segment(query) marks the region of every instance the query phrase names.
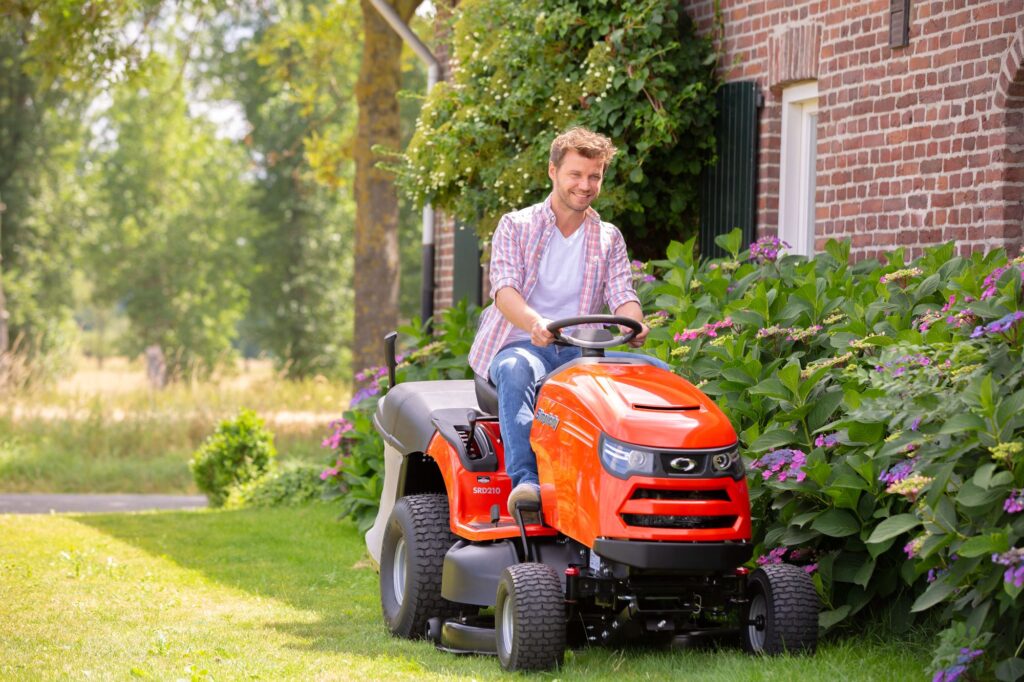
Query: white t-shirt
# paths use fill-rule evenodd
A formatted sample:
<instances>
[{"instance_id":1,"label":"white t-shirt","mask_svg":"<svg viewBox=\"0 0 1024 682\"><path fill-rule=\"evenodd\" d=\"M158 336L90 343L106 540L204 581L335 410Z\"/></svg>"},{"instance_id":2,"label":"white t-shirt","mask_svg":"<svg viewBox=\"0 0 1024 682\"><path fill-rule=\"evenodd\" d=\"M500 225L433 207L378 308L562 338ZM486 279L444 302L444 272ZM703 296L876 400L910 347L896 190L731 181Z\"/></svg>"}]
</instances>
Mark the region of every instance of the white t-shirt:
<instances>
[{"instance_id":1,"label":"white t-shirt","mask_svg":"<svg viewBox=\"0 0 1024 682\"><path fill-rule=\"evenodd\" d=\"M556 228L547 245L539 267L537 283L526 303L543 317L553 321L558 319L578 316L584 271L583 260L585 241L585 230L582 225L568 237L563 236L560 230ZM517 341L531 339L530 334L514 326L505 344Z\"/></svg>"}]
</instances>

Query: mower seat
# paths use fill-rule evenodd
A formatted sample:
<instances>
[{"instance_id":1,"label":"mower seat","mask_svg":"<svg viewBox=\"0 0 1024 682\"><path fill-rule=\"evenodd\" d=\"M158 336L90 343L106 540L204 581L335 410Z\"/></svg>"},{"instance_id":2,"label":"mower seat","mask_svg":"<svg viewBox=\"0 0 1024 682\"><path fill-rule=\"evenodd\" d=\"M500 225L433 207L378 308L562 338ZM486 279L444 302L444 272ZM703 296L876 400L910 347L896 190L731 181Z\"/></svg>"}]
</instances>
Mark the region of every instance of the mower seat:
<instances>
[{"instance_id":1,"label":"mower seat","mask_svg":"<svg viewBox=\"0 0 1024 682\"><path fill-rule=\"evenodd\" d=\"M498 400L496 388L491 381L475 373L474 379L476 398L481 411L489 415L498 416Z\"/></svg>"}]
</instances>

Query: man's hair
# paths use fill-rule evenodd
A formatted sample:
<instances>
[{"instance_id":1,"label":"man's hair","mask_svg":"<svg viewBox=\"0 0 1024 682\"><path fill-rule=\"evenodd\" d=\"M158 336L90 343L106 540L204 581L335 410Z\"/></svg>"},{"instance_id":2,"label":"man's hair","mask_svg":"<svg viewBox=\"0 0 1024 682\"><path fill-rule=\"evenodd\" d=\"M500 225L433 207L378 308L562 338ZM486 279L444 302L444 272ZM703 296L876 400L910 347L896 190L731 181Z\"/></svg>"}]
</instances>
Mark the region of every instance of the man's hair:
<instances>
[{"instance_id":1,"label":"man's hair","mask_svg":"<svg viewBox=\"0 0 1024 682\"><path fill-rule=\"evenodd\" d=\"M549 161L558 169L567 151L572 150L589 159L598 159L603 161L605 170L617 151L609 138L605 136L582 127L573 127L555 138L551 144Z\"/></svg>"}]
</instances>

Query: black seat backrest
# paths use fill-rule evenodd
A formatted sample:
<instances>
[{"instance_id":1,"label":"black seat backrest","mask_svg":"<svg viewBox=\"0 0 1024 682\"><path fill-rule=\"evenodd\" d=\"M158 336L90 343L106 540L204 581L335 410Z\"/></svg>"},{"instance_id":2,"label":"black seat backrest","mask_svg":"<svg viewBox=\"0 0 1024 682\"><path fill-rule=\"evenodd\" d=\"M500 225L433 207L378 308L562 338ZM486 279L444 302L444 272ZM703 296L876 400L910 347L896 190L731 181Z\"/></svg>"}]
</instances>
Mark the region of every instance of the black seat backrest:
<instances>
[{"instance_id":1,"label":"black seat backrest","mask_svg":"<svg viewBox=\"0 0 1024 682\"><path fill-rule=\"evenodd\" d=\"M498 400L495 386L487 379L479 375L474 375L475 391L478 404L482 412L486 414L497 416L498 412Z\"/></svg>"}]
</instances>

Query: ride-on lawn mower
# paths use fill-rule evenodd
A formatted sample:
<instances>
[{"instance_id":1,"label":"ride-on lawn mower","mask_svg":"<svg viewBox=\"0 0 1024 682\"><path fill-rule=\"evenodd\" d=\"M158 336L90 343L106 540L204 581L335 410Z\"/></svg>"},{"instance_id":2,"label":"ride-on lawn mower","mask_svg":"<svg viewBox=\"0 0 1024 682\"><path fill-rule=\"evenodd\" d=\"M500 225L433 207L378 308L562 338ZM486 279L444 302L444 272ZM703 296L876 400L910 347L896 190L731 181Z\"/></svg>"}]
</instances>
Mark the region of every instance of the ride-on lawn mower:
<instances>
[{"instance_id":1,"label":"ride-on lawn mower","mask_svg":"<svg viewBox=\"0 0 1024 682\"><path fill-rule=\"evenodd\" d=\"M637 639L683 644L701 635L739 635L747 651L768 654L814 650L818 632L818 599L811 578L799 567L778 563L751 571L743 565L752 558L750 508L744 468L733 427L712 401L691 384L642 357L605 357L603 349L626 343L642 329L628 317L590 316L556 321L549 326L559 343L583 347L582 356L555 370L540 383L531 435L541 487L541 503L523 503L510 516L505 506L512 486L504 468L495 387L478 375L474 381L430 381L395 384L394 333L386 343L391 388L379 403L374 422L385 442L385 476L379 515L366 537L369 553L379 567L382 610L387 626L395 636L431 639L438 648L457 653L496 653L505 670L546 669L560 665L566 646L625 643ZM562 335L561 329L582 324L615 324L630 330L615 337L603 328L582 328Z\"/></svg>"}]
</instances>

